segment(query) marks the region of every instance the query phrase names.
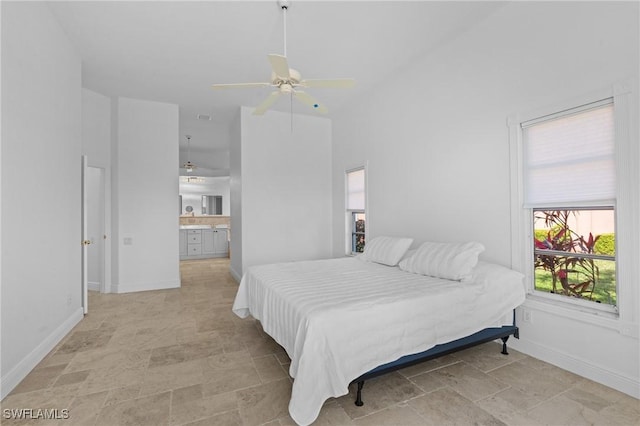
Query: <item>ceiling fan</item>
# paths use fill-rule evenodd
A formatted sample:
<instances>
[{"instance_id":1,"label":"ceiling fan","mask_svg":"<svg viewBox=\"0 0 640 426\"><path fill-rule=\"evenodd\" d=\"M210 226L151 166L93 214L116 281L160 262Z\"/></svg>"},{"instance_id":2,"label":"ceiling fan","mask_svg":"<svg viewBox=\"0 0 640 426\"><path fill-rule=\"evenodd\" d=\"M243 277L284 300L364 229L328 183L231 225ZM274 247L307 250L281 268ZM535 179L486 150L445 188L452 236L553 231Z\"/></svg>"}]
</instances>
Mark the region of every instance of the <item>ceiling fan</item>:
<instances>
[{"instance_id":1,"label":"ceiling fan","mask_svg":"<svg viewBox=\"0 0 640 426\"><path fill-rule=\"evenodd\" d=\"M186 135L187 143L187 161L188 162L184 163L183 168L186 169L187 173L191 173L198 167L190 161L190 141L191 137L190 135Z\"/></svg>"},{"instance_id":2,"label":"ceiling fan","mask_svg":"<svg viewBox=\"0 0 640 426\"><path fill-rule=\"evenodd\" d=\"M279 0L278 3L283 12L284 32L284 55L273 54L269 54L268 57L272 70L270 82L247 83L223 84L215 84L211 86L215 89L242 88L265 87L273 87L276 89L261 103L256 107L253 113L255 115L263 115L276 101L281 95L289 95L291 99L295 99L311 107L316 111L320 113L327 113L328 109L311 95L300 89L305 88L349 88L354 86L355 80L350 78L338 79L302 79L300 72L289 67L288 61L286 55L287 40L286 39L286 12L288 8L289 2L284 0Z\"/></svg>"},{"instance_id":3,"label":"ceiling fan","mask_svg":"<svg viewBox=\"0 0 640 426\"><path fill-rule=\"evenodd\" d=\"M197 183L201 183L205 177L212 177L228 175L228 171L225 172L225 169L219 169L204 167L202 165L196 166L190 159L190 143L192 136L190 135L185 135L187 142L187 161L181 165L180 171L180 175L184 177L184 182ZM197 168L199 176L193 175Z\"/></svg>"}]
</instances>

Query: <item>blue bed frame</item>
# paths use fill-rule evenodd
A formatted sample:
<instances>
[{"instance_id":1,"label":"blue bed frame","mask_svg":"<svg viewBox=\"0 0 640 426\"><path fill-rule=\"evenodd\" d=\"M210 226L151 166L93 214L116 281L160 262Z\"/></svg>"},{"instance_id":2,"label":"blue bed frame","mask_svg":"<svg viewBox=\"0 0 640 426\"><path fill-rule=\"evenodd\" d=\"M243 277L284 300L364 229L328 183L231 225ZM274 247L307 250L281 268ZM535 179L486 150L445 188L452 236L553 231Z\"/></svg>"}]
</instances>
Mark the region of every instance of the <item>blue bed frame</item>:
<instances>
[{"instance_id":1,"label":"blue bed frame","mask_svg":"<svg viewBox=\"0 0 640 426\"><path fill-rule=\"evenodd\" d=\"M468 336L457 340L435 346L426 351L415 354L404 356L395 361L381 365L365 373L354 380L350 383L357 383L357 393L355 405L359 406L363 406L362 395L362 391L365 380L380 376L390 372L436 358L494 340L501 339L503 343L501 354L508 355L506 342L512 334L515 338L519 338L519 331L515 319L515 308L513 314L513 325L509 325L500 327L487 328Z\"/></svg>"}]
</instances>

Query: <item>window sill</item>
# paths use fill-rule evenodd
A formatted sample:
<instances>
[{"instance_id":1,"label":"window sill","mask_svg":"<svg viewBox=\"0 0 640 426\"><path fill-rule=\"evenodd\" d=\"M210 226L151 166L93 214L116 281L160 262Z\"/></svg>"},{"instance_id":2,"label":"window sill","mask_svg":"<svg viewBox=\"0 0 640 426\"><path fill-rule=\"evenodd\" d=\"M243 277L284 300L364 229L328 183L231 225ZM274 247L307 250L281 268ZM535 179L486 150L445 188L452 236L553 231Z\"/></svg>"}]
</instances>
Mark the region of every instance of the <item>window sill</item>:
<instances>
[{"instance_id":1,"label":"window sill","mask_svg":"<svg viewBox=\"0 0 640 426\"><path fill-rule=\"evenodd\" d=\"M574 303L566 302L536 294L527 294L526 299L521 308L544 312L588 324L616 331L623 335L631 337L636 339L640 339L640 332L638 324L621 320L617 312L611 312L601 309L582 306Z\"/></svg>"}]
</instances>

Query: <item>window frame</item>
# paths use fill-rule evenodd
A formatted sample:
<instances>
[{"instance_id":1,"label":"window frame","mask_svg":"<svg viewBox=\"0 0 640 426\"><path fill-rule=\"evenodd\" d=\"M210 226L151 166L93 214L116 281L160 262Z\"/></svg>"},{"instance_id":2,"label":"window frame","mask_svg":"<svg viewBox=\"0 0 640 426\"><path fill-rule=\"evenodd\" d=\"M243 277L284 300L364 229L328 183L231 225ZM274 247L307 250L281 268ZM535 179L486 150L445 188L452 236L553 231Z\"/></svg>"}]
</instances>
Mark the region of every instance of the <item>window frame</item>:
<instances>
[{"instance_id":1,"label":"window frame","mask_svg":"<svg viewBox=\"0 0 640 426\"><path fill-rule=\"evenodd\" d=\"M638 308L638 275L640 271L636 257L639 251L637 239L632 238L639 233L638 213L640 197L636 189L639 182L638 163L638 147L631 143L631 132L637 133L637 123L631 120L638 108L631 94L638 92L633 79L615 84L611 87L524 113L508 116L507 123L509 132L511 203L511 267L524 274L527 293L525 306L617 330L623 335L638 336L638 322L634 315ZM524 208L523 161L523 136L521 124L535 119L603 100L613 98L614 112L616 187L616 198L614 203L616 234L616 266L617 306L612 310L609 305L534 291L533 208Z\"/></svg>"},{"instance_id":2,"label":"window frame","mask_svg":"<svg viewBox=\"0 0 640 426\"><path fill-rule=\"evenodd\" d=\"M356 235L363 234L365 238L365 247L368 233L367 214L366 212L367 208L367 169L366 165L364 165L346 169L344 173L345 203L345 235L346 239L345 252L347 256L354 256L361 253L354 251L353 236ZM361 169L364 173L364 197L365 209L352 209L348 208L349 187L348 186L348 177L350 173L360 171ZM365 214L365 233L357 232L355 226L356 226L355 215L358 214Z\"/></svg>"}]
</instances>

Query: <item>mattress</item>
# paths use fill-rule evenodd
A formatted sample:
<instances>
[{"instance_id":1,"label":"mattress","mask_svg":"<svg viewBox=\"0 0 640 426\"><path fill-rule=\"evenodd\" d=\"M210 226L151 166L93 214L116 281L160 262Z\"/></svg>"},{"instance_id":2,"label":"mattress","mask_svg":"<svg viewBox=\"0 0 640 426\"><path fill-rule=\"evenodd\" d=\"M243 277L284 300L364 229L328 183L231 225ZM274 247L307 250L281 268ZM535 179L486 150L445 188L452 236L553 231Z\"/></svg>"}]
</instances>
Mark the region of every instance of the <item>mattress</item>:
<instances>
[{"instance_id":1,"label":"mattress","mask_svg":"<svg viewBox=\"0 0 640 426\"><path fill-rule=\"evenodd\" d=\"M398 268L363 261L355 257L263 265L248 268L241 281L232 310L243 319L250 315L261 322L263 329L285 349L291 359L290 374L294 379L289 409L290 416L300 425L310 424L316 419L325 400L348 393L348 385L354 379L379 365L396 360L402 356L424 351L436 345L467 336L487 327L512 324L512 310L524 301L525 293L521 274L498 265L481 262L475 267L471 282L459 282L404 272Z\"/></svg>"}]
</instances>

